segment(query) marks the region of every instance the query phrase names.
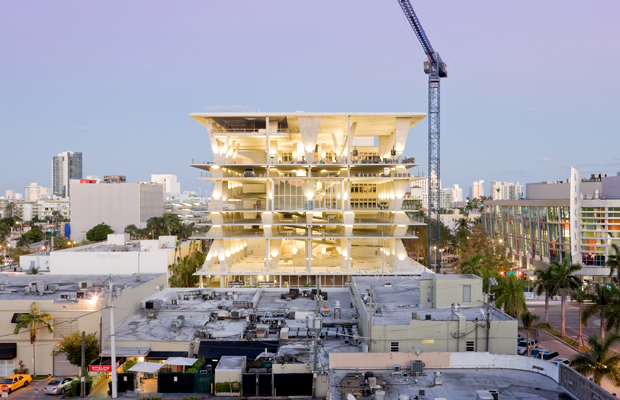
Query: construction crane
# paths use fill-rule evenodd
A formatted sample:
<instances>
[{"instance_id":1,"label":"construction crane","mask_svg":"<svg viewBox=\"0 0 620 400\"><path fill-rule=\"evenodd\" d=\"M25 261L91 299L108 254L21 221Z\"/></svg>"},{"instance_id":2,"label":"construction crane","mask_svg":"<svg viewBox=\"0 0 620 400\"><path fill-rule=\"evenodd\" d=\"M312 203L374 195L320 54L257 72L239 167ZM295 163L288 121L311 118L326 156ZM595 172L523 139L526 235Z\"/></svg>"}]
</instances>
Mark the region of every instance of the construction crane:
<instances>
[{"instance_id":1,"label":"construction crane","mask_svg":"<svg viewBox=\"0 0 620 400\"><path fill-rule=\"evenodd\" d=\"M424 72L429 75L428 94L428 206L429 213L428 218L428 251L429 267L435 267L436 272L440 272L441 265L437 256L440 252L440 133L440 78L447 78L447 68L440 56L433 48L409 0L397 0L428 58L428 61L424 62Z\"/></svg>"}]
</instances>

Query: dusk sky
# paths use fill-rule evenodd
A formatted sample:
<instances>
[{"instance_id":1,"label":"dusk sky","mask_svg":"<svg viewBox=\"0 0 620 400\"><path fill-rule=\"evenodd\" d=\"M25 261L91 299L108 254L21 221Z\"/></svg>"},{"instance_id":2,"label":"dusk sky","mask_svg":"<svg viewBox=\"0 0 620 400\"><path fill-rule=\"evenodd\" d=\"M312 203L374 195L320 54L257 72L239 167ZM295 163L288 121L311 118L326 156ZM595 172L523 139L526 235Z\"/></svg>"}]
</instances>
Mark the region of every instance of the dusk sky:
<instances>
[{"instance_id":1,"label":"dusk sky","mask_svg":"<svg viewBox=\"0 0 620 400\"><path fill-rule=\"evenodd\" d=\"M128 181L149 181L151 172L177 174L183 190L207 189L198 179L199 171L188 166L192 159L211 160L207 130L187 115L192 112L212 111L427 112L427 78L422 67L425 57L396 0L168 1L64 1L0 1L0 141L1 154L0 197L7 188L22 192L31 181L50 188L52 157L61 151L82 151L84 175L126 175ZM620 107L620 77L616 70L620 64L620 1L545 0L493 1L459 0L411 1L434 47L449 66L449 77L441 83L441 178L444 187L459 183L466 197L472 180L485 179L485 195L491 180L528 182L565 180L572 165L584 174L620 172L620 153L616 121ZM427 168L427 119L411 130L404 155L416 157L424 174Z\"/></svg>"}]
</instances>

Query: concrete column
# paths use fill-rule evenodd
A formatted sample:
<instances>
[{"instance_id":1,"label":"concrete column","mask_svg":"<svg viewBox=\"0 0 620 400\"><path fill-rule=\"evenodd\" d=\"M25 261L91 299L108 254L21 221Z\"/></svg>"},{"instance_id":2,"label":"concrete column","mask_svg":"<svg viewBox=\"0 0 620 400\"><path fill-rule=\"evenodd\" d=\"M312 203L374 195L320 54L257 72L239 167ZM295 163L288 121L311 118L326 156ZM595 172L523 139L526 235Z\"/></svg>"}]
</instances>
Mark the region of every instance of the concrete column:
<instances>
[{"instance_id":1,"label":"concrete column","mask_svg":"<svg viewBox=\"0 0 620 400\"><path fill-rule=\"evenodd\" d=\"M298 119L301 136L303 144L303 147L307 164L313 164L314 154L318 138L320 127L321 117L299 117Z\"/></svg>"},{"instance_id":2,"label":"concrete column","mask_svg":"<svg viewBox=\"0 0 620 400\"><path fill-rule=\"evenodd\" d=\"M265 269L266 273L269 273L270 268L270 260L271 256L270 251L270 241L268 238L266 241L266 252Z\"/></svg>"},{"instance_id":3,"label":"concrete column","mask_svg":"<svg viewBox=\"0 0 620 400\"><path fill-rule=\"evenodd\" d=\"M269 116L267 116L266 119L266 164L269 165L271 164L270 149L270 129Z\"/></svg>"},{"instance_id":4,"label":"concrete column","mask_svg":"<svg viewBox=\"0 0 620 400\"><path fill-rule=\"evenodd\" d=\"M203 285L203 275L199 275L199 287L201 288L205 287Z\"/></svg>"},{"instance_id":5,"label":"concrete column","mask_svg":"<svg viewBox=\"0 0 620 400\"><path fill-rule=\"evenodd\" d=\"M311 239L307 239L309 240L306 240L306 247L307 267L307 271L310 275L311 271L312 249L311 243Z\"/></svg>"},{"instance_id":6,"label":"concrete column","mask_svg":"<svg viewBox=\"0 0 620 400\"><path fill-rule=\"evenodd\" d=\"M347 258L348 256L347 263L347 272L350 272L351 270L351 240L347 240Z\"/></svg>"}]
</instances>

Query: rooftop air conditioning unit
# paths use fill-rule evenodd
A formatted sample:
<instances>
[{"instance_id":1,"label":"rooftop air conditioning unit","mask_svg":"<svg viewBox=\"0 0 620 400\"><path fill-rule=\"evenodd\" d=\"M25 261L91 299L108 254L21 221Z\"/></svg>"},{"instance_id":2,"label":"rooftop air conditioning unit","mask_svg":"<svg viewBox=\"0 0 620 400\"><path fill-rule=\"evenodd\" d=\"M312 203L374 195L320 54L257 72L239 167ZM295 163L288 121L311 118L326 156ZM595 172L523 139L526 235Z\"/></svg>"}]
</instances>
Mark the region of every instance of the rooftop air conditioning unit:
<instances>
[{"instance_id":1,"label":"rooftop air conditioning unit","mask_svg":"<svg viewBox=\"0 0 620 400\"><path fill-rule=\"evenodd\" d=\"M419 320L419 314L416 312L412 312L412 320Z\"/></svg>"},{"instance_id":2,"label":"rooftop air conditioning unit","mask_svg":"<svg viewBox=\"0 0 620 400\"><path fill-rule=\"evenodd\" d=\"M66 300L70 299L70 295L68 294L61 294L60 297L60 299Z\"/></svg>"},{"instance_id":3,"label":"rooftop air conditioning unit","mask_svg":"<svg viewBox=\"0 0 620 400\"><path fill-rule=\"evenodd\" d=\"M384 285L384 287L392 287L392 283L390 282L385 282Z\"/></svg>"},{"instance_id":4,"label":"rooftop air conditioning unit","mask_svg":"<svg viewBox=\"0 0 620 400\"><path fill-rule=\"evenodd\" d=\"M0 291L4 291L6 289L5 286L6 285L0 284Z\"/></svg>"},{"instance_id":5,"label":"rooftop air conditioning unit","mask_svg":"<svg viewBox=\"0 0 620 400\"><path fill-rule=\"evenodd\" d=\"M87 294L83 291L78 291L76 294L76 298L79 299L85 299L85 294Z\"/></svg>"},{"instance_id":6,"label":"rooftop air conditioning unit","mask_svg":"<svg viewBox=\"0 0 620 400\"><path fill-rule=\"evenodd\" d=\"M83 281L79 282L79 288L82 289L90 289L92 286L92 282L90 281Z\"/></svg>"},{"instance_id":7,"label":"rooftop air conditioning unit","mask_svg":"<svg viewBox=\"0 0 620 400\"><path fill-rule=\"evenodd\" d=\"M230 318L233 319L238 319L242 316L241 315L240 311L236 310L234 310L230 312Z\"/></svg>"},{"instance_id":8,"label":"rooftop air conditioning unit","mask_svg":"<svg viewBox=\"0 0 620 400\"><path fill-rule=\"evenodd\" d=\"M135 281L137 282L141 282L141 275L136 275L135 277Z\"/></svg>"},{"instance_id":9,"label":"rooftop air conditioning unit","mask_svg":"<svg viewBox=\"0 0 620 400\"><path fill-rule=\"evenodd\" d=\"M59 284L53 283L55 284L48 284L47 286L47 290L50 291L54 291L54 292L58 290L59 288Z\"/></svg>"}]
</instances>

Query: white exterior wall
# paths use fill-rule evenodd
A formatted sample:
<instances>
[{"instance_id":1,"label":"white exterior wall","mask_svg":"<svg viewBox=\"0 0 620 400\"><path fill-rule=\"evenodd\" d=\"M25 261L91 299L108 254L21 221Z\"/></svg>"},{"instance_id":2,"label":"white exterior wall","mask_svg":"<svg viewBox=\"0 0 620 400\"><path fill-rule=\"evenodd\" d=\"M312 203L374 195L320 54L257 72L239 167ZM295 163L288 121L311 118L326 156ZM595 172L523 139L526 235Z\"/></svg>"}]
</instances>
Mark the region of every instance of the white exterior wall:
<instances>
[{"instance_id":1,"label":"white exterior wall","mask_svg":"<svg viewBox=\"0 0 620 400\"><path fill-rule=\"evenodd\" d=\"M72 237L82 239L88 230L102 222L111 226L116 233L122 233L127 225L133 224L140 228L144 228L148 219L152 217L158 217L164 214L163 190L162 186L145 184L131 183L108 184L104 183L92 184L77 184L73 181L71 201L71 219Z\"/></svg>"}]
</instances>

